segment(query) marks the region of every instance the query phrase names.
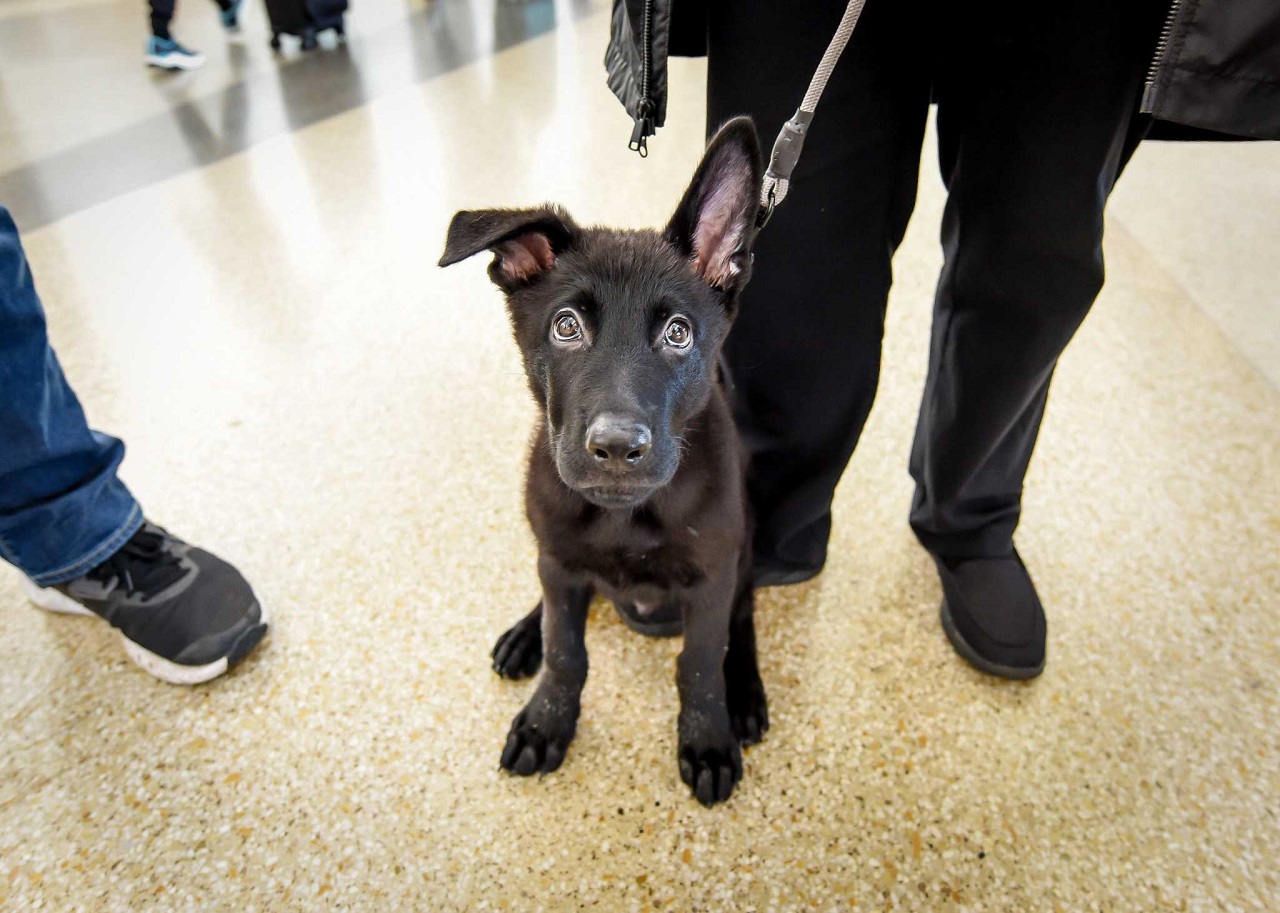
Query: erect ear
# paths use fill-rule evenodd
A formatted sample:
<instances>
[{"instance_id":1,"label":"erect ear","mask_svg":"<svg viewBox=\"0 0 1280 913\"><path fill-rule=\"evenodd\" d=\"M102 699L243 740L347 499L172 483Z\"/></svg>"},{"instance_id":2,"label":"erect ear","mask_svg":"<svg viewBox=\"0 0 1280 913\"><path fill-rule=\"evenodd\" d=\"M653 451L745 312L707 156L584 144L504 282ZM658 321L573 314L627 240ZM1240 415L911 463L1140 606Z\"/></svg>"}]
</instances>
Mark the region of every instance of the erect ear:
<instances>
[{"instance_id":1,"label":"erect ear","mask_svg":"<svg viewBox=\"0 0 1280 913\"><path fill-rule=\"evenodd\" d=\"M439 262L440 267L449 266L484 250L490 250L496 255L489 269L490 278L506 292L537 279L554 266L558 255L568 248L579 233L578 227L564 210L550 204L539 208L462 211L455 214L448 229L445 250Z\"/></svg>"},{"instance_id":2,"label":"erect ear","mask_svg":"<svg viewBox=\"0 0 1280 913\"><path fill-rule=\"evenodd\" d=\"M750 246L753 241L762 180L761 154L755 126L749 117L740 117L727 122L711 140L691 183L665 231L665 238L691 261L692 268L710 285L727 291L737 291L749 278Z\"/></svg>"}]
</instances>

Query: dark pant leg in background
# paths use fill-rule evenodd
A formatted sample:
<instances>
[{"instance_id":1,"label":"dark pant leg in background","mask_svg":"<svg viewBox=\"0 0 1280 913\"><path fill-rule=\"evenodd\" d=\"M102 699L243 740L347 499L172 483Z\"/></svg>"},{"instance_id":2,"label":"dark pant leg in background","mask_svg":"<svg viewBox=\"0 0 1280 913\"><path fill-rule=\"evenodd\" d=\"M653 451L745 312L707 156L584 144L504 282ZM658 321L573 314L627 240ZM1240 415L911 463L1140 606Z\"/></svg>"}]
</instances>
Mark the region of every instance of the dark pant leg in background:
<instances>
[{"instance_id":1,"label":"dark pant leg in background","mask_svg":"<svg viewBox=\"0 0 1280 913\"><path fill-rule=\"evenodd\" d=\"M1146 129L1137 112L1145 70L1160 23L1158 15L1092 2L1057 6L1052 14L1016 17L1006 8L990 29L977 28L939 62L937 89L941 170L949 192L942 227L945 262L937 290L929 370L910 464L917 486L910 520L928 550L947 557L999 557L1009 554L1019 516L1023 480L1035 443L1056 361L1089 310L1103 283L1103 211L1109 192Z\"/></svg>"},{"instance_id":2,"label":"dark pant leg in background","mask_svg":"<svg viewBox=\"0 0 1280 913\"><path fill-rule=\"evenodd\" d=\"M169 30L169 26L175 11L176 0L149 0L150 12L150 23L152 34L158 37L167 39L171 37ZM219 9L224 11L230 8L233 0L214 0Z\"/></svg>"},{"instance_id":3,"label":"dark pant leg in background","mask_svg":"<svg viewBox=\"0 0 1280 913\"><path fill-rule=\"evenodd\" d=\"M925 23L915 2L872 0L829 84L786 200L756 243L753 275L725 350L734 389L735 418L752 459L747 483L757 516L756 563L759 571L817 571L825 561L833 493L869 413L877 386L886 297L891 283L891 257L902 237L915 201L919 153L929 99ZM754 116L767 154L778 129L794 112L845 8L844 0L826 0L801 7L769 0L715 0L710 4L708 42L708 133L734 114Z\"/></svg>"},{"instance_id":4,"label":"dark pant leg in background","mask_svg":"<svg viewBox=\"0 0 1280 913\"><path fill-rule=\"evenodd\" d=\"M175 11L176 0L150 0L150 22L152 34L157 37L166 39L170 38L169 26Z\"/></svg>"},{"instance_id":5,"label":"dark pant leg in background","mask_svg":"<svg viewBox=\"0 0 1280 913\"><path fill-rule=\"evenodd\" d=\"M0 206L0 555L43 587L82 575L119 549L143 523L142 510L116 474L125 450L120 440L90 430L78 400L67 383L48 341L43 310L12 217Z\"/></svg>"}]
</instances>

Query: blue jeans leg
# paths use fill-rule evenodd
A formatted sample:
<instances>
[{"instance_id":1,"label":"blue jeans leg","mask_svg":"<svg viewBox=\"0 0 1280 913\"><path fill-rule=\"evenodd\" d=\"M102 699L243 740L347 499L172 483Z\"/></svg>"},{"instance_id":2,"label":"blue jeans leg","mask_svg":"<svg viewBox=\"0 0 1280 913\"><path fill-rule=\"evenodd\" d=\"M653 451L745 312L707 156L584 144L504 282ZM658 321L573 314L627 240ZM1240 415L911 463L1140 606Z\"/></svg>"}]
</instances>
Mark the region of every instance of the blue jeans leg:
<instances>
[{"instance_id":1,"label":"blue jeans leg","mask_svg":"<svg viewBox=\"0 0 1280 913\"><path fill-rule=\"evenodd\" d=\"M122 441L89 429L79 402L67 382L48 342L44 313L11 214L0 205L0 556L42 586L79 577L118 550L142 525L142 510L115 473L125 453Z\"/></svg>"}]
</instances>

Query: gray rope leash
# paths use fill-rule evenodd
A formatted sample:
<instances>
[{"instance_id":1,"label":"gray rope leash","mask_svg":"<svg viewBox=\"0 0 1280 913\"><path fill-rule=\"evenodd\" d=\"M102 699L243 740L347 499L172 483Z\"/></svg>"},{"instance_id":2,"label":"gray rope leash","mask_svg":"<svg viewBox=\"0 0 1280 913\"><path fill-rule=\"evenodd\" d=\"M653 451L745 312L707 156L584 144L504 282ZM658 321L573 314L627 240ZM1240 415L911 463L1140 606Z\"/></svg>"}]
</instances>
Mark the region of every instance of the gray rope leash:
<instances>
[{"instance_id":1,"label":"gray rope leash","mask_svg":"<svg viewBox=\"0 0 1280 913\"><path fill-rule=\"evenodd\" d=\"M800 156L809 125L829 79L860 17L865 0L850 0L837 29L813 76L800 107L789 121L785 123L775 141L763 182L759 210L756 221L757 228L763 228L770 218L775 207L784 200L788 192L791 176Z\"/></svg>"}]
</instances>

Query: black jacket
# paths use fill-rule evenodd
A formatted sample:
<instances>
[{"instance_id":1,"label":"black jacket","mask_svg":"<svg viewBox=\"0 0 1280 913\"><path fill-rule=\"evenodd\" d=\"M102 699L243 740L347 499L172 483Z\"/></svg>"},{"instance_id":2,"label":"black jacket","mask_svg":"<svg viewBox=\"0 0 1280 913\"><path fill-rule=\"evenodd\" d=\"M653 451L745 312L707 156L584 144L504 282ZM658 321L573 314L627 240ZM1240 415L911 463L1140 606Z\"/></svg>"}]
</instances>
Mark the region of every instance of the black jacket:
<instances>
[{"instance_id":1,"label":"black jacket","mask_svg":"<svg viewBox=\"0 0 1280 913\"><path fill-rule=\"evenodd\" d=\"M1152 65L1142 103L1142 111L1173 127L1158 124L1152 135L1157 138L1206 138L1206 133L1182 132L1175 125L1229 136L1262 139L1280 139L1280 2L1276 0L1173 0ZM614 0L611 36L606 55L607 83L636 122L631 145L643 152L645 139L666 121L668 55L697 56L705 53L706 9L700 0Z\"/></svg>"},{"instance_id":2,"label":"black jacket","mask_svg":"<svg viewBox=\"0 0 1280 913\"><path fill-rule=\"evenodd\" d=\"M644 153L644 140L665 123L668 90L667 75L667 56L703 56L706 52L706 8L702 0L624 0L614 0L611 33L605 60L608 85L635 121L632 137L632 148Z\"/></svg>"},{"instance_id":3,"label":"black jacket","mask_svg":"<svg viewBox=\"0 0 1280 913\"><path fill-rule=\"evenodd\" d=\"M1155 119L1232 135L1260 139L1280 139L1280 4L1274 0L1174 0L1153 62L1141 107Z\"/></svg>"}]
</instances>

